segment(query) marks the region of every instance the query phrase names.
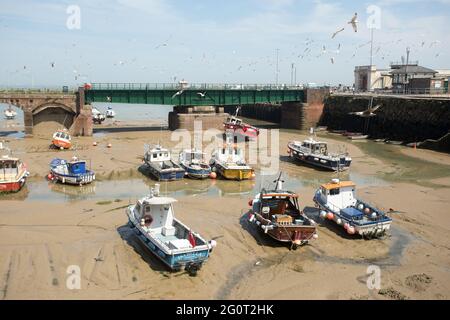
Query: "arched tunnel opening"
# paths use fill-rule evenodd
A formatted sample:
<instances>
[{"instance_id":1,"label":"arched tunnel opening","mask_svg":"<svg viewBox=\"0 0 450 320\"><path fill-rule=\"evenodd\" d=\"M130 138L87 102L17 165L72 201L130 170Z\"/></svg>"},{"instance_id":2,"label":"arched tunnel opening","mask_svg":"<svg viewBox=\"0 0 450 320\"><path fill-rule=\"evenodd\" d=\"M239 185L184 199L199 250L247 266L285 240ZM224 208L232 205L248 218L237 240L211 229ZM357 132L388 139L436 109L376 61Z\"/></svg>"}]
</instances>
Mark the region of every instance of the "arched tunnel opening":
<instances>
[{"instance_id":1,"label":"arched tunnel opening","mask_svg":"<svg viewBox=\"0 0 450 320\"><path fill-rule=\"evenodd\" d=\"M72 125L74 121L75 116L75 112L68 108L68 107L56 105L48 105L46 106L39 107L34 110L32 115L33 121L33 134L43 135L41 134L47 135L53 133L55 130L64 128L69 129Z\"/></svg>"}]
</instances>

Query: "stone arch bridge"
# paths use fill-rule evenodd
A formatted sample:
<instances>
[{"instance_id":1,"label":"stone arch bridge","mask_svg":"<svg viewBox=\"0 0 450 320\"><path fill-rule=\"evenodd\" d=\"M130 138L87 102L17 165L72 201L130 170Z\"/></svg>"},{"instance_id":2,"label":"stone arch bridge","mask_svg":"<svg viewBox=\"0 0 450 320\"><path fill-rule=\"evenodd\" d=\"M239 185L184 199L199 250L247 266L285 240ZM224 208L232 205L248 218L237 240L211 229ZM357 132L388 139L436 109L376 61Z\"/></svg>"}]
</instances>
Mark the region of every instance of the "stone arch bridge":
<instances>
[{"instance_id":1,"label":"stone arch bridge","mask_svg":"<svg viewBox=\"0 0 450 320\"><path fill-rule=\"evenodd\" d=\"M24 127L26 135L32 135L34 126L44 122L53 121L70 130L72 135L92 135L92 127L91 112L90 108L84 108L84 93L82 89L74 93L29 92L16 92L12 91L0 92L0 103L6 103L20 108L24 113Z\"/></svg>"}]
</instances>

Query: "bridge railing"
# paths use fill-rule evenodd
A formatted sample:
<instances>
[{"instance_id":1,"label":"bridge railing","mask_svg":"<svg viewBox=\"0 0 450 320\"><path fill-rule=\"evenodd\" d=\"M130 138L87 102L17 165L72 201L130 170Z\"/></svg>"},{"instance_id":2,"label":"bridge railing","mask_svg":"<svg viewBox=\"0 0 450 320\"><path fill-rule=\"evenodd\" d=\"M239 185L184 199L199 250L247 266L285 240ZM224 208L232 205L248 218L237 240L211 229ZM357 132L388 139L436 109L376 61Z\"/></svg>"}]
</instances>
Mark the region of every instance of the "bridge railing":
<instances>
[{"instance_id":1,"label":"bridge railing","mask_svg":"<svg viewBox=\"0 0 450 320\"><path fill-rule=\"evenodd\" d=\"M288 85L282 84L230 84L208 83L190 83L186 84L172 83L92 83L91 90L180 90L182 87L186 90L299 90L303 89L303 86Z\"/></svg>"}]
</instances>

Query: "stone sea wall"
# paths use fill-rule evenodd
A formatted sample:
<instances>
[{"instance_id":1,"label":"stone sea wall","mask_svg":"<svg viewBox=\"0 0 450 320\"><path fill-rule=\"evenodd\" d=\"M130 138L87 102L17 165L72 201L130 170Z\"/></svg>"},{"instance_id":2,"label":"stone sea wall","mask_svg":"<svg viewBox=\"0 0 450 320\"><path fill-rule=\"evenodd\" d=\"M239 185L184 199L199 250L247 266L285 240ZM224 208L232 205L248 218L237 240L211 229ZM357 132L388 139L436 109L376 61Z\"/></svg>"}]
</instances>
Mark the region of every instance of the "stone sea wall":
<instances>
[{"instance_id":1,"label":"stone sea wall","mask_svg":"<svg viewBox=\"0 0 450 320\"><path fill-rule=\"evenodd\" d=\"M424 98L392 96L374 96L373 105L381 104L381 107L375 112L376 116L369 118L368 128L364 118L349 114L351 112L362 111L368 108L370 101L370 96L336 95L326 98L322 115L319 121L319 126L327 126L329 130L343 130L368 134L370 138L402 141L406 143L413 142L420 142L428 139L437 140L445 136L450 131L450 99L440 98ZM440 148L448 148L448 143L442 143L441 139ZM365 128L369 129L365 133Z\"/></svg>"}]
</instances>

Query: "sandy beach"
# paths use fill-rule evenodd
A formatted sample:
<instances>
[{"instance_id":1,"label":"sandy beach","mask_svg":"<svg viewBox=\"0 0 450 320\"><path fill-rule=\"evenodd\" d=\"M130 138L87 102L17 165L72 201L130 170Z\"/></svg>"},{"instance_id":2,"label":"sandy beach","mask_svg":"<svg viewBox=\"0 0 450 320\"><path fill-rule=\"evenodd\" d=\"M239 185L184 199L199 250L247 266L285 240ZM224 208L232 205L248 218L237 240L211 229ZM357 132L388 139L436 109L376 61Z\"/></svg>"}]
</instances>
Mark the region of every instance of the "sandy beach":
<instances>
[{"instance_id":1,"label":"sandy beach","mask_svg":"<svg viewBox=\"0 0 450 320\"><path fill-rule=\"evenodd\" d=\"M184 273L171 273L138 242L128 227L124 209L131 201L129 197L104 194L102 199L94 198L68 200L49 191L51 198L34 199L28 195L36 191L32 184L46 187L45 177L50 160L56 157L70 158L74 155L89 160L98 177L97 183L111 181L131 187L130 179L145 180L149 186L154 183L138 171L146 143L161 141L168 147L174 147L178 141L171 141L171 131L148 131L144 132L100 133L90 137L74 137L74 151L50 151L48 137L40 136L24 139L10 139L7 144L27 165L32 175L27 183L30 188L13 195L2 195L0 199L0 299L450 299L450 192L450 157L445 154L396 146L378 145L373 141L351 142L323 132L319 137L335 145L342 145L352 156L351 179L358 179L358 195L384 210L393 209L393 226L389 235L383 239L370 241L347 236L343 231L315 216L312 198L315 188L337 175L296 164L287 159L286 148L288 140L300 140L307 135L292 131L280 131L280 171L300 182L291 188L300 195L300 205L319 222L317 240L294 251L271 240L248 224L245 214L249 208L247 202L258 191L258 182L248 186L205 182L206 186L225 189L221 196L212 196L207 193L186 194L191 186L200 186L185 179L182 184L184 192L176 197L175 215L208 239L215 238L218 244L196 278ZM366 284L367 268L373 264L381 268L381 290L369 290ZM81 290L70 290L66 287L67 267L78 265L81 271ZM135 199L145 194L135 194ZM95 192L100 192L100 183Z\"/></svg>"}]
</instances>

